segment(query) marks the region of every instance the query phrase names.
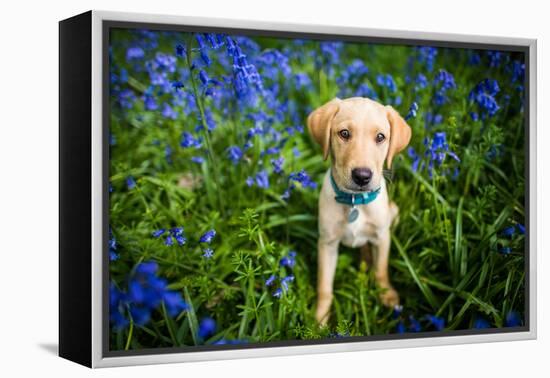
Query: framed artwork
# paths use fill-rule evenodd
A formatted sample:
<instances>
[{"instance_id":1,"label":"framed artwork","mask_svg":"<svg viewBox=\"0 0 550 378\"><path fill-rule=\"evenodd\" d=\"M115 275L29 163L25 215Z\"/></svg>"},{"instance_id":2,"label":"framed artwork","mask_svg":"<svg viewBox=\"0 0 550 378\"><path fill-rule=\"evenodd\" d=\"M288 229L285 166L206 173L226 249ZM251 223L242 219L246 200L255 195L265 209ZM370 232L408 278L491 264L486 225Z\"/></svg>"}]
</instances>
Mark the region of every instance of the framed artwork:
<instances>
[{"instance_id":1,"label":"framed artwork","mask_svg":"<svg viewBox=\"0 0 550 378\"><path fill-rule=\"evenodd\" d=\"M525 339L536 337L536 96L536 40L197 18L91 11L60 22L60 356L91 367L113 366Z\"/></svg>"}]
</instances>

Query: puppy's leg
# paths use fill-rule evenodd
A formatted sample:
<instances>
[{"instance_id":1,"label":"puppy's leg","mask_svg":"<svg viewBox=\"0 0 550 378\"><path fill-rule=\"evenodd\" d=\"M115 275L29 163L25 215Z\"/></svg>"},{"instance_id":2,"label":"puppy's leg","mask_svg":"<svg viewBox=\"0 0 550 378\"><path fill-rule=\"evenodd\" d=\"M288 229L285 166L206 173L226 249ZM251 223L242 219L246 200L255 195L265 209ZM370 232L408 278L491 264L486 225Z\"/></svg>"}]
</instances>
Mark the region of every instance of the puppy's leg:
<instances>
[{"instance_id":1,"label":"puppy's leg","mask_svg":"<svg viewBox=\"0 0 550 378\"><path fill-rule=\"evenodd\" d=\"M390 201L389 205L389 209L390 221L392 226L397 226L397 225L399 222L399 207L392 201Z\"/></svg>"},{"instance_id":2,"label":"puppy's leg","mask_svg":"<svg viewBox=\"0 0 550 378\"><path fill-rule=\"evenodd\" d=\"M376 268L375 276L378 286L383 290L379 297L385 306L393 307L399 304L399 296L392 286L389 279L388 269L390 246L391 241L389 228L384 230L380 236L378 245L376 247L376 251L374 255L375 259L375 270Z\"/></svg>"},{"instance_id":3,"label":"puppy's leg","mask_svg":"<svg viewBox=\"0 0 550 378\"><path fill-rule=\"evenodd\" d=\"M338 251L338 241L334 241L328 242L319 238L318 245L318 285L317 287L318 299L316 311L316 320L321 325L325 325L329 318L331 305L333 297L333 282L337 263Z\"/></svg>"}]
</instances>

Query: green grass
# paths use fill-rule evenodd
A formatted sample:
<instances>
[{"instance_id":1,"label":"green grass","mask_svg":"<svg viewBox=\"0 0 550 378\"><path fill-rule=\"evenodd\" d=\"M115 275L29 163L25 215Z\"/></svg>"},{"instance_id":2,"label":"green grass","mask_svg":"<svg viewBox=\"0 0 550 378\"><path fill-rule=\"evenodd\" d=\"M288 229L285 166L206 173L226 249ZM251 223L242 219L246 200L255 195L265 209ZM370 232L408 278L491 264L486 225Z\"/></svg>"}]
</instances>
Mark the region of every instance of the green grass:
<instances>
[{"instance_id":1,"label":"green grass","mask_svg":"<svg viewBox=\"0 0 550 378\"><path fill-rule=\"evenodd\" d=\"M197 70L189 77L189 67L198 57L195 40L184 34L160 34L153 38L122 30L111 33L111 72L119 77L125 68L129 79L112 82L110 128L114 141L110 149L110 225L117 244L117 260L109 262L110 280L124 292L133 268L142 261L156 261L170 288L180 293L190 308L171 318L162 304L145 325L135 325L125 308L130 325L110 332L110 348L116 350L210 344L222 339L255 342L395 333L399 320L409 325L408 315L413 315L427 332L435 330L423 316L430 314L444 318L446 330L471 329L477 317L485 319L494 327L505 327L507 314L514 310L523 317L525 302L524 235L518 232L508 238L501 233L507 227L525 223L524 124L520 95L510 76L511 63L523 56L513 53L505 54L499 67L488 68L488 55L483 51L481 65L468 65L471 50L438 49L433 71L418 59L419 51L409 46L348 44L340 53L340 61L329 69L325 61L320 67L306 52L319 49L318 41L296 46L284 39L257 38L261 51L246 50L250 63L265 49L285 50L292 73L307 73L312 81L310 88L296 88L291 78L279 71L272 80L258 64L266 88L276 82L282 87L277 100L293 102L295 109L286 109L272 127L283 134L285 126L294 126L293 113L303 126L308 112L323 102L366 83L377 92L381 103L391 103L404 116L413 100L419 104L418 115L408 121L413 130L411 145L426 165L424 138L432 138L435 132L445 132L450 149L460 157L460 164L448 157L429 174L426 168L416 171L411 168L412 160L404 151L394 164L393 178L388 185L390 196L400 207L400 221L392 233L390 277L401 298L404 313L398 318L380 304L372 270L360 261L358 251L341 247L334 286L335 297L329 326L321 328L315 323L317 236L317 206L319 189L301 188L299 183L287 202L280 197L288 186L288 174L304 169L319 185L328 165L306 131L292 134L278 155L268 156L261 153L275 144L269 137L255 136L243 159L235 165L227 157L227 148L232 145L244 146L247 130L255 125L247 115L258 111L273 112L264 99L254 106L241 108L230 97L223 106L201 93ZM174 90L159 94L158 85L152 92L160 109L146 111L142 98L152 84L144 66L160 51L173 56L176 43L186 43L188 56L176 59L177 72L167 73L168 81L183 80L186 98L174 105ZM468 113L477 109L467 98L477 83L486 78L497 79L501 89L496 98L501 107L495 116L473 122ZM433 79L440 68L453 73L457 88L448 91L448 103L435 106ZM168 246L150 234L157 229L183 226L188 240L184 246ZM358 79L338 81L353 59L362 59L370 70ZM209 50L213 65L205 69L211 78L227 74L221 61L222 50ZM215 255L210 259L204 258L199 236L211 228L218 232L211 245ZM270 188L249 187L245 180L264 168L269 172ZM202 149L179 147L184 130L204 140ZM392 73L398 87L395 94L376 83L378 73ZM199 336L200 321L209 316L217 322L216 330L205 339ZM124 58L128 45L143 45L145 58L129 62ZM405 78L423 72L431 84L417 91ZM292 274L295 278L281 298L272 297L281 279ZM298 252L294 268L280 267L279 260L291 250ZM121 106L120 91L128 88L135 97L130 108ZM284 174L272 173L270 159L284 156ZM169 103L179 113L174 120L161 114L163 103ZM429 114L442 114L442 123L425 125ZM206 111L211 112L217 128L208 133ZM274 287L266 287L265 280L274 273L278 278ZM129 190L126 181L130 176L136 179L135 187ZM199 154L206 159L199 165L190 160ZM488 157L495 146L500 146L497 156ZM189 97L197 98L196 108L191 107ZM511 254L498 253L505 247L511 247ZM172 149L170 159L166 158L165 147ZM203 125L203 131L195 132L196 125ZM300 155L294 157L293 148L299 149Z\"/></svg>"}]
</instances>

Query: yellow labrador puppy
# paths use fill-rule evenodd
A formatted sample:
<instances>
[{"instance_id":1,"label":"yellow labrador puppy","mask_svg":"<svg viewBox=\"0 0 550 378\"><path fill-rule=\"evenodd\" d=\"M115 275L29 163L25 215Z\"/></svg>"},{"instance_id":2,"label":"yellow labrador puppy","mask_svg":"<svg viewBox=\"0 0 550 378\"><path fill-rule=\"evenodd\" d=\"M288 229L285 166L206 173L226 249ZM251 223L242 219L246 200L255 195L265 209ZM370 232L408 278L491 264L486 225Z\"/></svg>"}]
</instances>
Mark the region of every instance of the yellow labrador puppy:
<instances>
[{"instance_id":1,"label":"yellow labrador puppy","mask_svg":"<svg viewBox=\"0 0 550 378\"><path fill-rule=\"evenodd\" d=\"M373 253L376 281L382 290L380 299L385 306L394 306L399 304L399 296L390 283L388 272L388 262L390 247L390 227L398 212L398 207L389 200L383 175L384 161L390 169L395 155L407 146L411 137L411 129L400 115L390 106L384 106L370 99L356 97L342 100L337 98L332 100L311 113L307 121L309 131L314 139L321 145L325 159L331 154L331 167L326 173L320 195L319 204L318 279L318 301L316 311L316 320L323 325L328 321L333 295L333 281L336 268L339 244L355 248L360 247L365 257L369 252L369 246L373 247Z\"/></svg>"}]
</instances>

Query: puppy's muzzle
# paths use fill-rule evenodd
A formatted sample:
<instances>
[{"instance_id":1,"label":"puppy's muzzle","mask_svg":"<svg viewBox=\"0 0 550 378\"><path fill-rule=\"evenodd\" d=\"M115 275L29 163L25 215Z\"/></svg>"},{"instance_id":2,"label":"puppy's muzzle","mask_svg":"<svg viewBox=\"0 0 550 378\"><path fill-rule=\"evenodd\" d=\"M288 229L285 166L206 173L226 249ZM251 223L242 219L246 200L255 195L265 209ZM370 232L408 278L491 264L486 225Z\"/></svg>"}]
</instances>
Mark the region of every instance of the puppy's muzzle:
<instances>
[{"instance_id":1,"label":"puppy's muzzle","mask_svg":"<svg viewBox=\"0 0 550 378\"><path fill-rule=\"evenodd\" d=\"M357 185L362 187L367 185L371 181L373 174L371 169L367 168L354 168L351 173L352 179Z\"/></svg>"}]
</instances>

